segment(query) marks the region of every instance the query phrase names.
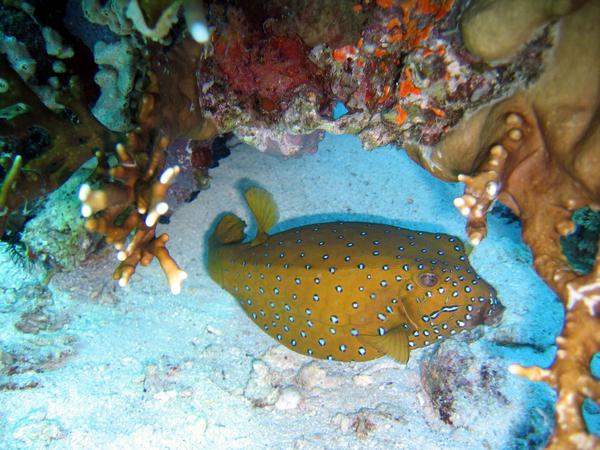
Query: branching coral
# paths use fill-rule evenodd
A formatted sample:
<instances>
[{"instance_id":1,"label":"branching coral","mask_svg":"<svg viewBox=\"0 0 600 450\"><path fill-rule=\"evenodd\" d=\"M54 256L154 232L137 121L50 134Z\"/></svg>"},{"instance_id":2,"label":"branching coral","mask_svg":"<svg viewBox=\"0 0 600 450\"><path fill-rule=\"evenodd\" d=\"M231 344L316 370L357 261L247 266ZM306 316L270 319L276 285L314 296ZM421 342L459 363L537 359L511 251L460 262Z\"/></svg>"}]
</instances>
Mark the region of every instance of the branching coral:
<instances>
[{"instance_id":1,"label":"branching coral","mask_svg":"<svg viewBox=\"0 0 600 450\"><path fill-rule=\"evenodd\" d=\"M164 200L168 189L179 172L178 166L167 168L156 178L157 173L164 164L163 158L167 140L162 138L148 160L144 160L145 153L129 153L123 144L118 144L116 149L119 164L109 170L111 181L98 190L92 190L89 184L82 185L79 194L82 204L82 215L87 218L86 229L104 234L108 243L113 244L118 251L117 258L121 261L112 276L122 287L128 283L138 264L147 265L156 257L166 275L171 291L175 294L180 292L182 282L187 276L170 255L165 245L169 238L167 234L156 235L156 227L159 217L167 212L168 206Z\"/></svg>"},{"instance_id":2,"label":"branching coral","mask_svg":"<svg viewBox=\"0 0 600 450\"><path fill-rule=\"evenodd\" d=\"M198 96L195 75L204 47L177 33L185 31L180 28L173 33L174 42L167 51L157 44L144 45L127 16L128 7L139 4L134 0L116 0L102 3L92 0L83 2L82 11L86 17L109 28L86 34L85 24L71 22L91 50L95 42L96 62L115 66L109 75L117 80L100 84L104 116L114 129L130 129L128 119L122 127L116 110L126 111L139 105L138 128L129 134L127 146L117 146L117 166L109 169L107 152L120 137L102 127L89 111L97 92L90 82L95 68L89 50L85 48L79 53L68 46L62 46L60 33L42 26L37 13L31 7L25 12L3 5L0 35L4 32L12 37L0 41L0 67L0 148L2 152L0 174L0 232L10 213L60 186L79 166L96 152L100 162L96 174L100 189L95 191L87 184L80 190L88 229L103 233L120 249L118 256L121 262L114 275L122 284L126 284L138 264L147 265L156 256L166 273L173 292L178 292L185 275L177 266L166 249L167 235L155 236L157 218L166 212L166 194L178 172L177 168L166 169L167 146L179 137L209 141L217 133L211 122L204 119L197 106ZM159 1L141 2L144 15L152 27L168 22L166 26L160 26L166 37L182 3L192 38L205 41L210 34L205 21L203 3L195 0ZM27 40L35 33L41 34L34 43L46 42L49 54L57 58L27 58ZM119 45L106 46L96 40L111 39L111 32L123 36ZM60 19L52 23L61 29L71 45L74 39ZM15 17L30 26L24 34L15 23ZM86 74L82 84L73 74ZM16 50L21 51L21 60L15 59ZM116 85L121 89L116 94L110 90ZM109 109L119 101L120 107Z\"/></svg>"},{"instance_id":3,"label":"branching coral","mask_svg":"<svg viewBox=\"0 0 600 450\"><path fill-rule=\"evenodd\" d=\"M17 210L28 202L52 191L58 187L85 161L91 156L94 149L103 148L115 139L113 134L101 126L91 114L88 109L77 78L73 77L68 90L62 91L58 90L58 99L65 107L63 113L51 111L14 70L10 66L4 56L0 54L0 78L8 87L5 93L0 93L0 110L19 105L20 113L0 121L0 132L4 146L3 150L14 161L21 161L7 173L2 189L3 193L2 206L5 210L0 220L0 235L11 211Z\"/></svg>"},{"instance_id":4,"label":"branching coral","mask_svg":"<svg viewBox=\"0 0 600 450\"><path fill-rule=\"evenodd\" d=\"M558 351L552 367L548 369L537 367L525 368L518 365L511 368L512 372L526 377L533 381L542 381L548 384L557 391L558 395L556 406L556 429L548 448L557 450L568 449L578 450L589 449L597 449L600 443L600 439L596 436L589 434L583 421L581 408L585 398L592 398L597 402L600 398L600 383L590 374L590 364L591 358L600 348L600 339L599 326L597 314L600 312L597 307L592 311L582 302L578 302L568 310L562 335L557 338Z\"/></svg>"},{"instance_id":5,"label":"branching coral","mask_svg":"<svg viewBox=\"0 0 600 450\"><path fill-rule=\"evenodd\" d=\"M588 433L582 416L581 407L585 397L600 402L600 382L591 375L590 361L600 347L600 254L596 254L596 261L591 273L582 276L571 267L561 250L560 238L575 231L572 213L582 207L600 208L600 180L597 175L600 164L600 38L600 3L596 1L580 2L515 2L511 0L500 0L495 2L475 1L461 23L469 49L489 63L512 57L537 28L557 16L564 15L552 31L556 42L545 58L543 73L536 82L517 91L507 99L485 107L468 117L431 151L411 149L412 155L438 176L465 181L465 195L454 202L467 219L467 231L473 243L478 243L486 234L486 214L497 198L522 219L524 241L532 248L536 270L563 300L566 313L564 331L557 340L558 352L554 362L549 369L512 367L512 371L536 380L547 382L559 392L556 410L557 427L548 448L555 449L591 449L600 447L600 438ZM497 33L507 39L491 39L486 32L492 22Z\"/></svg>"}]
</instances>

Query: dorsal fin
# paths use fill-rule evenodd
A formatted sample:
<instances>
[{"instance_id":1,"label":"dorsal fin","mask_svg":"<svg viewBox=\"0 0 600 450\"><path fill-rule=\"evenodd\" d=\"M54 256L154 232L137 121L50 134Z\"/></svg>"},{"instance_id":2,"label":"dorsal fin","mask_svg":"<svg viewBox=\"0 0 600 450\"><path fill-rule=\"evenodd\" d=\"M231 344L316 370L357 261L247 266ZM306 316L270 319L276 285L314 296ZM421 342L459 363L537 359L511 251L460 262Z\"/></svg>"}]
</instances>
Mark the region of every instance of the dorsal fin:
<instances>
[{"instance_id":1,"label":"dorsal fin","mask_svg":"<svg viewBox=\"0 0 600 450\"><path fill-rule=\"evenodd\" d=\"M226 214L219 222L213 235L221 244L228 244L242 241L245 237L244 230L246 225L242 219L233 214Z\"/></svg>"},{"instance_id":2,"label":"dorsal fin","mask_svg":"<svg viewBox=\"0 0 600 450\"><path fill-rule=\"evenodd\" d=\"M257 235L250 245L255 246L264 242L268 237L268 233L272 227L276 224L279 216L277 206L271 194L267 191L258 187L252 187L245 191L244 195L248 205L257 223Z\"/></svg>"},{"instance_id":3,"label":"dorsal fin","mask_svg":"<svg viewBox=\"0 0 600 450\"><path fill-rule=\"evenodd\" d=\"M368 335L360 335L359 339L374 347L380 352L392 357L401 363L406 364L409 359L409 337L408 339L409 330L403 327L398 327L388 331L384 336L376 335L377 336Z\"/></svg>"}]
</instances>

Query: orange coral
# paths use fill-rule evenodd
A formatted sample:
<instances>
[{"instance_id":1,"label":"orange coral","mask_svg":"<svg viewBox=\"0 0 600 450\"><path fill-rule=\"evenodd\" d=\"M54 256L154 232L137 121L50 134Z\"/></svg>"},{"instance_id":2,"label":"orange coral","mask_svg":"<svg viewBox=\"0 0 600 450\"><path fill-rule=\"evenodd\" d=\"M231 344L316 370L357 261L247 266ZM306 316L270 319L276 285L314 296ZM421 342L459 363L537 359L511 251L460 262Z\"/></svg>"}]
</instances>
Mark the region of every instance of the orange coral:
<instances>
[{"instance_id":1,"label":"orange coral","mask_svg":"<svg viewBox=\"0 0 600 450\"><path fill-rule=\"evenodd\" d=\"M386 50L382 48L378 48L374 50L374 55L379 58L386 56L388 54L387 50Z\"/></svg>"},{"instance_id":2,"label":"orange coral","mask_svg":"<svg viewBox=\"0 0 600 450\"><path fill-rule=\"evenodd\" d=\"M406 120L408 116L407 112L399 105L397 105L397 114L395 117L395 122L398 126L399 125L403 124Z\"/></svg>"},{"instance_id":3,"label":"orange coral","mask_svg":"<svg viewBox=\"0 0 600 450\"><path fill-rule=\"evenodd\" d=\"M386 9L392 7L394 3L394 1L392 0L376 0L377 5L382 8Z\"/></svg>"},{"instance_id":4,"label":"orange coral","mask_svg":"<svg viewBox=\"0 0 600 450\"><path fill-rule=\"evenodd\" d=\"M442 20L448 13L451 10L454 0L443 0L439 1L427 0L377 0L376 3L381 9L389 9L397 6L399 17L393 17L384 24L385 28L390 32L385 38L388 43L392 43L401 42L408 49L414 49L427 39L433 27L433 22Z\"/></svg>"},{"instance_id":5,"label":"orange coral","mask_svg":"<svg viewBox=\"0 0 600 450\"><path fill-rule=\"evenodd\" d=\"M413 84L411 72L409 68L404 69L404 80L400 84L398 92L401 97L405 97L411 94L420 94L420 89Z\"/></svg>"},{"instance_id":6,"label":"orange coral","mask_svg":"<svg viewBox=\"0 0 600 450\"><path fill-rule=\"evenodd\" d=\"M395 17L391 19L386 26L387 29L390 30L394 28L395 27L400 27L402 23L401 22L397 17Z\"/></svg>"},{"instance_id":7,"label":"orange coral","mask_svg":"<svg viewBox=\"0 0 600 450\"><path fill-rule=\"evenodd\" d=\"M346 45L346 46L333 50L333 58L337 61L345 61L349 58L355 58L357 53L357 48L351 45Z\"/></svg>"}]
</instances>

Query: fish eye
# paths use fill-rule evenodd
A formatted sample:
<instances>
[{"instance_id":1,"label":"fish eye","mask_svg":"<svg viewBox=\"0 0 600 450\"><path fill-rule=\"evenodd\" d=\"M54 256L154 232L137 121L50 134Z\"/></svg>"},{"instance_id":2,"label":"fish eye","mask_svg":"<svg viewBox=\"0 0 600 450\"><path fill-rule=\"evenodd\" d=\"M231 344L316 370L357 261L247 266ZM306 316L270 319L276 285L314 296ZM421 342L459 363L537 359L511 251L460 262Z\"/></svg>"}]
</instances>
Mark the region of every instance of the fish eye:
<instances>
[{"instance_id":1,"label":"fish eye","mask_svg":"<svg viewBox=\"0 0 600 450\"><path fill-rule=\"evenodd\" d=\"M423 287L424 287L428 288L433 287L438 283L439 279L437 275L432 273L423 273L418 276L418 283Z\"/></svg>"}]
</instances>

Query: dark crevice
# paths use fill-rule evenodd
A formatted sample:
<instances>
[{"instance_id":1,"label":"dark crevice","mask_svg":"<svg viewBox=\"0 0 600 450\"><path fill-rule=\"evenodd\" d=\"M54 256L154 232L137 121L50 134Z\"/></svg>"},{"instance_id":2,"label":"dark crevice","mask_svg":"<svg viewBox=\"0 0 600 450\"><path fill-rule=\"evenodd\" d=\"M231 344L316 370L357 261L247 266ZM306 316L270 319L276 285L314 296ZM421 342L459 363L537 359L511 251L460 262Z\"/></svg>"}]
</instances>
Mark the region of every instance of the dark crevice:
<instances>
[{"instance_id":1,"label":"dark crevice","mask_svg":"<svg viewBox=\"0 0 600 450\"><path fill-rule=\"evenodd\" d=\"M571 217L576 226L575 232L565 237L561 237L561 246L563 254L567 257L569 263L576 272L582 275L590 273L593 268L595 259L598 249L598 240L600 233L600 211L594 211L589 208L582 208L575 211Z\"/></svg>"}]
</instances>

